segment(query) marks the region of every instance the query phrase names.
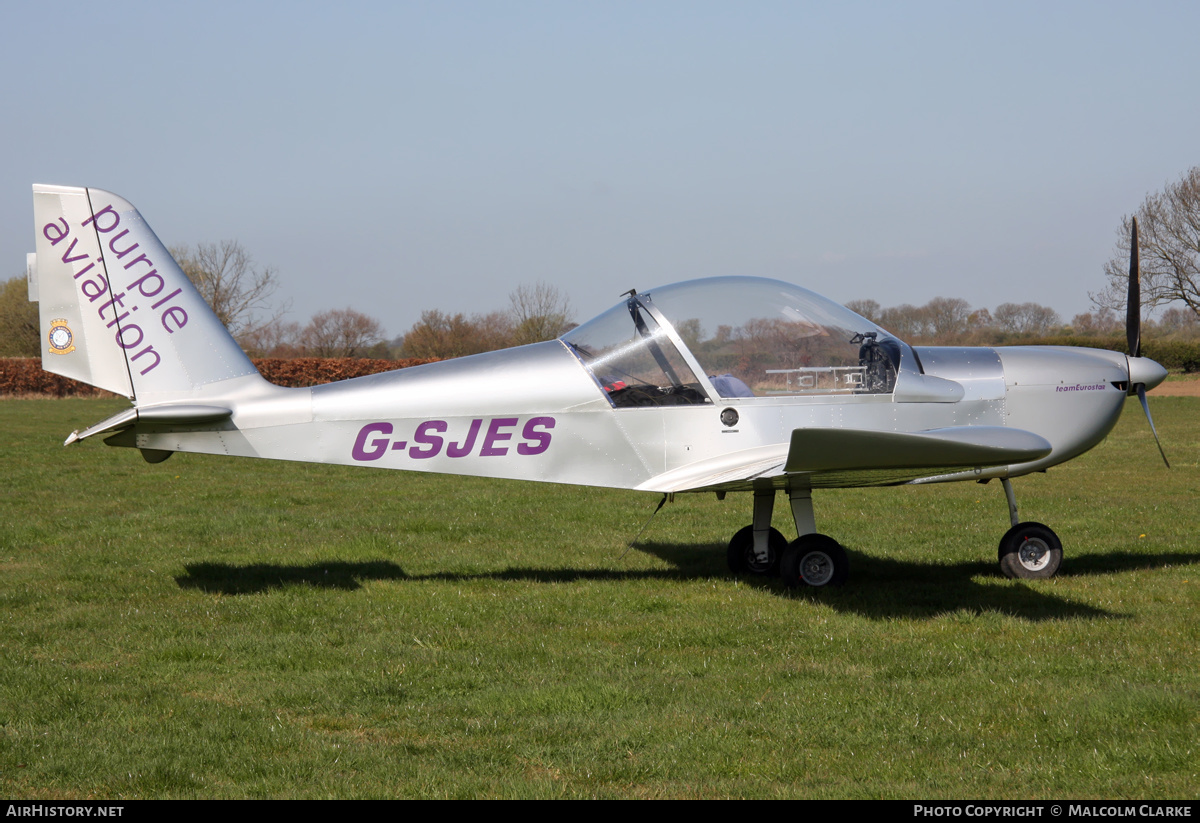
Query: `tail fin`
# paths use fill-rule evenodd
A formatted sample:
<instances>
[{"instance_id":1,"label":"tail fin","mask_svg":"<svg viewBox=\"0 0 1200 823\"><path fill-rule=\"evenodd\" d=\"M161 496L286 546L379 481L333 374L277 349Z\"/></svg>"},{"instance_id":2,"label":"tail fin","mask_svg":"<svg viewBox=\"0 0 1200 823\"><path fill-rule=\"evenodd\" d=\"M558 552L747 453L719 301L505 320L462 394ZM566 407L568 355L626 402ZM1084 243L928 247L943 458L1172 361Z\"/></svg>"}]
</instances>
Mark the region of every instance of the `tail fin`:
<instances>
[{"instance_id":1,"label":"tail fin","mask_svg":"<svg viewBox=\"0 0 1200 823\"><path fill-rule=\"evenodd\" d=\"M252 374L258 376L255 368L135 208L117 195L99 189L37 185L33 187L37 246L29 264L30 298L39 300L43 369L133 398L137 404L203 396L212 384Z\"/></svg>"}]
</instances>

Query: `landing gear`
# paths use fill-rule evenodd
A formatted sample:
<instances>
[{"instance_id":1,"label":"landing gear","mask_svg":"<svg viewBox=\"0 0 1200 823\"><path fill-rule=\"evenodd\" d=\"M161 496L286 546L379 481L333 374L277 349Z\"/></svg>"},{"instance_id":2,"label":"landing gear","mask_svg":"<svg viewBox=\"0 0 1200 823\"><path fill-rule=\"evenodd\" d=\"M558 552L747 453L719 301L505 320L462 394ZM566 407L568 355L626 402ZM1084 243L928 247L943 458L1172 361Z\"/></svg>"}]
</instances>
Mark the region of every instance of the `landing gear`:
<instances>
[{"instance_id":1,"label":"landing gear","mask_svg":"<svg viewBox=\"0 0 1200 823\"><path fill-rule=\"evenodd\" d=\"M735 574L780 575L787 588L841 586L848 582L849 560L845 549L834 538L816 532L810 488L788 488L790 506L799 537L789 545L780 532L770 525L776 490L769 486L754 490L754 523L738 531L728 544L727 559L730 570ZM1011 527L1000 541L998 552L1000 570L1007 578L1032 580L1052 578L1060 567L1063 553L1061 540L1048 526L1034 522L1020 522L1015 496L1009 478L1001 478L1009 508Z\"/></svg>"},{"instance_id":2,"label":"landing gear","mask_svg":"<svg viewBox=\"0 0 1200 823\"><path fill-rule=\"evenodd\" d=\"M1001 481L1007 498L1012 526L1000 540L998 554L1000 570L1006 577L1014 579L1046 579L1054 576L1060 566L1062 558L1062 544L1057 535L1047 526L1034 522L1019 522L1018 508L1009 478L1002 478Z\"/></svg>"},{"instance_id":3,"label":"landing gear","mask_svg":"<svg viewBox=\"0 0 1200 823\"><path fill-rule=\"evenodd\" d=\"M781 556L787 546L787 541L779 531L770 526L776 491L772 488L754 490L753 523L737 532L730 541L727 551L728 566L734 574L749 572L754 574L773 575L777 573Z\"/></svg>"},{"instance_id":4,"label":"landing gear","mask_svg":"<svg viewBox=\"0 0 1200 823\"><path fill-rule=\"evenodd\" d=\"M848 577L849 562L844 548L832 538L825 535L813 533L801 536L787 547L781 562L780 572L785 585L791 588L807 585L816 587L844 585Z\"/></svg>"},{"instance_id":5,"label":"landing gear","mask_svg":"<svg viewBox=\"0 0 1200 823\"><path fill-rule=\"evenodd\" d=\"M767 555L765 559L760 559L754 545L754 527L751 525L739 530L730 541L727 551L727 560L729 568L735 574L748 573L771 576L778 572L780 560L788 546L786 539L781 532L773 528L769 529L767 543Z\"/></svg>"},{"instance_id":6,"label":"landing gear","mask_svg":"<svg viewBox=\"0 0 1200 823\"><path fill-rule=\"evenodd\" d=\"M1001 539L998 551L1000 568L1006 577L1017 579L1043 579L1051 577L1057 572L1062 558L1062 545L1056 534L1046 526L1035 522L1024 522L1013 526Z\"/></svg>"},{"instance_id":7,"label":"landing gear","mask_svg":"<svg viewBox=\"0 0 1200 823\"><path fill-rule=\"evenodd\" d=\"M770 575L780 573L786 586L793 588L805 585L817 587L845 585L850 565L844 548L832 538L816 533L810 489L800 488L789 489L789 502L799 538L789 544L780 532L770 526L776 490L768 487L754 491L754 523L736 532L728 545L727 559L730 570L736 574L747 573Z\"/></svg>"}]
</instances>

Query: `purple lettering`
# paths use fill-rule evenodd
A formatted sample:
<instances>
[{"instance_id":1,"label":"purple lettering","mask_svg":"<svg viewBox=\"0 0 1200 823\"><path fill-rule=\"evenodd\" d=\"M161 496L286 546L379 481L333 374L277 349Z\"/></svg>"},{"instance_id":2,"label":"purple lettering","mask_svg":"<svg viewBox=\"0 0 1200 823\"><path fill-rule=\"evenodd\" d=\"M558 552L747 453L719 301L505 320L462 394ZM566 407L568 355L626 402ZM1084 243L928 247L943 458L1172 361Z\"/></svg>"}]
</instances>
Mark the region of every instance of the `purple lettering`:
<instances>
[{"instance_id":1,"label":"purple lettering","mask_svg":"<svg viewBox=\"0 0 1200 823\"><path fill-rule=\"evenodd\" d=\"M474 446L476 438L482 422L480 419L474 419L470 426L467 437L462 443L454 444L450 444L447 449L447 456L453 458L463 457L469 454Z\"/></svg>"},{"instance_id":2,"label":"purple lettering","mask_svg":"<svg viewBox=\"0 0 1200 823\"><path fill-rule=\"evenodd\" d=\"M85 252L73 257L68 257L73 251L78 241L78 238L74 238L71 242L67 250L65 250L62 259L62 263L71 263L87 259L89 255Z\"/></svg>"},{"instance_id":3,"label":"purple lettering","mask_svg":"<svg viewBox=\"0 0 1200 823\"><path fill-rule=\"evenodd\" d=\"M180 294L182 290L178 288L175 291L152 305L152 308L157 309L164 304ZM146 294L146 296L153 296L150 294Z\"/></svg>"},{"instance_id":4,"label":"purple lettering","mask_svg":"<svg viewBox=\"0 0 1200 823\"><path fill-rule=\"evenodd\" d=\"M388 437L383 437L376 438L367 443L367 438L372 434L390 435L393 431L392 424L384 422L368 423L360 430L352 449L352 456L355 460L364 461L380 459L387 449Z\"/></svg>"},{"instance_id":5,"label":"purple lettering","mask_svg":"<svg viewBox=\"0 0 1200 823\"><path fill-rule=\"evenodd\" d=\"M177 306L172 306L165 310L161 317L162 324L169 334L175 331L181 329L186 325L188 318L184 309ZM174 320L176 326L173 330L168 324L169 319Z\"/></svg>"},{"instance_id":6,"label":"purple lettering","mask_svg":"<svg viewBox=\"0 0 1200 823\"><path fill-rule=\"evenodd\" d=\"M527 421L522 431L522 435L527 442L518 444L517 453L524 455L536 455L545 452L549 446L552 438L548 431L537 431L538 427L547 430L554 428L556 422L554 417L535 417Z\"/></svg>"},{"instance_id":7,"label":"purple lettering","mask_svg":"<svg viewBox=\"0 0 1200 823\"><path fill-rule=\"evenodd\" d=\"M115 247L115 242L130 232L126 228L109 240L109 247L117 256L119 260L129 253L138 248L139 244L135 242L131 245L122 250L118 251Z\"/></svg>"},{"instance_id":8,"label":"purple lettering","mask_svg":"<svg viewBox=\"0 0 1200 823\"><path fill-rule=\"evenodd\" d=\"M43 227L43 234L50 242L52 246L55 245L69 235L69 226L65 218L59 217L56 221L62 223L62 227L60 230L56 222L52 222L47 224ZM51 235L53 229L54 236Z\"/></svg>"},{"instance_id":9,"label":"purple lettering","mask_svg":"<svg viewBox=\"0 0 1200 823\"><path fill-rule=\"evenodd\" d=\"M120 329L116 336L117 344L123 349L133 348L141 344L144 335L140 327L135 324L131 324ZM136 332L137 336L136 340L129 342L125 342L126 333L131 331Z\"/></svg>"},{"instance_id":10,"label":"purple lettering","mask_svg":"<svg viewBox=\"0 0 1200 823\"><path fill-rule=\"evenodd\" d=\"M93 302L108 292L108 285L106 280L103 275L97 273L96 280L86 280L82 283L80 288L82 293L89 298L89 302ZM89 285L93 288L89 291Z\"/></svg>"},{"instance_id":11,"label":"purple lettering","mask_svg":"<svg viewBox=\"0 0 1200 823\"><path fill-rule=\"evenodd\" d=\"M129 316L129 311L115 317L105 325L107 326L105 327L110 328L119 323Z\"/></svg>"},{"instance_id":12,"label":"purple lettering","mask_svg":"<svg viewBox=\"0 0 1200 823\"><path fill-rule=\"evenodd\" d=\"M131 291L136 286L141 294L146 297L152 297L157 295L163 289L165 282L155 269L132 281L125 287ZM149 290L145 282L153 278L151 282L153 286L152 290Z\"/></svg>"},{"instance_id":13,"label":"purple lettering","mask_svg":"<svg viewBox=\"0 0 1200 823\"><path fill-rule=\"evenodd\" d=\"M80 271L73 276L73 279L77 279L88 272L88 271L94 267L95 263L90 263Z\"/></svg>"},{"instance_id":14,"label":"purple lettering","mask_svg":"<svg viewBox=\"0 0 1200 823\"><path fill-rule=\"evenodd\" d=\"M81 224L84 226L95 223L96 230L100 233L107 233L112 231L119 225L120 217L118 213L110 206L105 206L101 211L95 213ZM113 222L107 228L102 225L101 218L107 214L110 216Z\"/></svg>"},{"instance_id":15,"label":"purple lettering","mask_svg":"<svg viewBox=\"0 0 1200 823\"><path fill-rule=\"evenodd\" d=\"M151 345L138 352L130 358L131 362L136 360L146 354L152 354L154 357L154 362L139 373L143 376L159 364L161 358Z\"/></svg>"},{"instance_id":16,"label":"purple lettering","mask_svg":"<svg viewBox=\"0 0 1200 823\"><path fill-rule=\"evenodd\" d=\"M124 308L123 303L123 299L127 294L123 292L118 294L114 294L109 304L114 306L114 316L116 311L116 307ZM105 305L102 305L98 312L100 318L103 319ZM112 321L107 326L112 327Z\"/></svg>"},{"instance_id":17,"label":"purple lettering","mask_svg":"<svg viewBox=\"0 0 1200 823\"><path fill-rule=\"evenodd\" d=\"M139 262L145 262L150 269L154 270L154 265L147 256L143 253L128 263L123 266L127 270L131 268Z\"/></svg>"},{"instance_id":18,"label":"purple lettering","mask_svg":"<svg viewBox=\"0 0 1200 823\"><path fill-rule=\"evenodd\" d=\"M447 428L446 421L434 420L422 423L417 429L413 437L413 442L427 445L429 448L422 450L414 447L409 450L409 455L416 459L422 459L434 457L440 452L443 444L443 438L430 432L445 432Z\"/></svg>"},{"instance_id":19,"label":"purple lettering","mask_svg":"<svg viewBox=\"0 0 1200 823\"><path fill-rule=\"evenodd\" d=\"M507 454L507 447L498 447L494 445L499 441L505 441L511 439L512 433L501 433L500 429L515 426L518 422L518 418L495 418L490 421L480 454L484 456L503 456Z\"/></svg>"}]
</instances>

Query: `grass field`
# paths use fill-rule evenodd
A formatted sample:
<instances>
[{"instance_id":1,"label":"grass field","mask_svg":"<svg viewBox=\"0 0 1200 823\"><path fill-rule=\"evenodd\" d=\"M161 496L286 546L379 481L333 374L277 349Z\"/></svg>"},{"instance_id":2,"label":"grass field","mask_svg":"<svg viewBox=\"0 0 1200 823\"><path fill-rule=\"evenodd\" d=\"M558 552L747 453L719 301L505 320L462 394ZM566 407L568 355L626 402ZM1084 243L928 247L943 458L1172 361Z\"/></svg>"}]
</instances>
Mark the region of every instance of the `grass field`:
<instances>
[{"instance_id":1,"label":"grass field","mask_svg":"<svg viewBox=\"0 0 1200 823\"><path fill-rule=\"evenodd\" d=\"M1106 443L1072 463L1015 483L1023 518L1045 522L1061 534L1066 554L1059 578L1035 583L1003 580L996 569L996 544L1009 523L999 484L818 492L817 525L847 545L853 567L847 588L787 593L777 581L732 578L725 569L724 541L749 520L749 497L680 496L654 519L635 548L627 548L658 502L654 495L184 455L155 466L93 440L63 449L62 438L122 407L113 400L4 400L0 409L0 794L17 798L262 797L572 797L1195 798L1198 789L1200 698L1200 510L1200 398L1151 398L1172 469L1163 468L1136 401Z\"/></svg>"}]
</instances>

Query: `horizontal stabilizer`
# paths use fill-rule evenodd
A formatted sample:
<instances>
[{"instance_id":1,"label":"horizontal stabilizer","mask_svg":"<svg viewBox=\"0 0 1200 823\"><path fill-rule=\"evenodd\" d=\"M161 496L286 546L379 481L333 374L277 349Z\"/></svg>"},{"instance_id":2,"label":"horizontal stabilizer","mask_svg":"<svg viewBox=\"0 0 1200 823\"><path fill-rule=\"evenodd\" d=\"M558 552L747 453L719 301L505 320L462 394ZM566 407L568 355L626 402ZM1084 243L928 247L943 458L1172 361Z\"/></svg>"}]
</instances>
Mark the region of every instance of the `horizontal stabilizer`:
<instances>
[{"instance_id":1,"label":"horizontal stabilizer","mask_svg":"<svg viewBox=\"0 0 1200 823\"><path fill-rule=\"evenodd\" d=\"M196 424L216 422L231 417L233 411L227 407L192 404L175 404L159 406L139 407L138 412L139 420L143 422L170 424Z\"/></svg>"},{"instance_id":2,"label":"horizontal stabilizer","mask_svg":"<svg viewBox=\"0 0 1200 823\"><path fill-rule=\"evenodd\" d=\"M785 470L788 474L813 472L993 466L1037 460L1049 454L1053 448L1047 440L1029 431L995 426L960 426L912 433L832 428L809 428L793 430Z\"/></svg>"},{"instance_id":3,"label":"horizontal stabilizer","mask_svg":"<svg viewBox=\"0 0 1200 823\"><path fill-rule=\"evenodd\" d=\"M138 422L172 425L190 425L217 422L232 417L232 410L224 407L192 404L179 404L127 409L81 432L75 431L65 441L65 445L102 433L128 428Z\"/></svg>"}]
</instances>

